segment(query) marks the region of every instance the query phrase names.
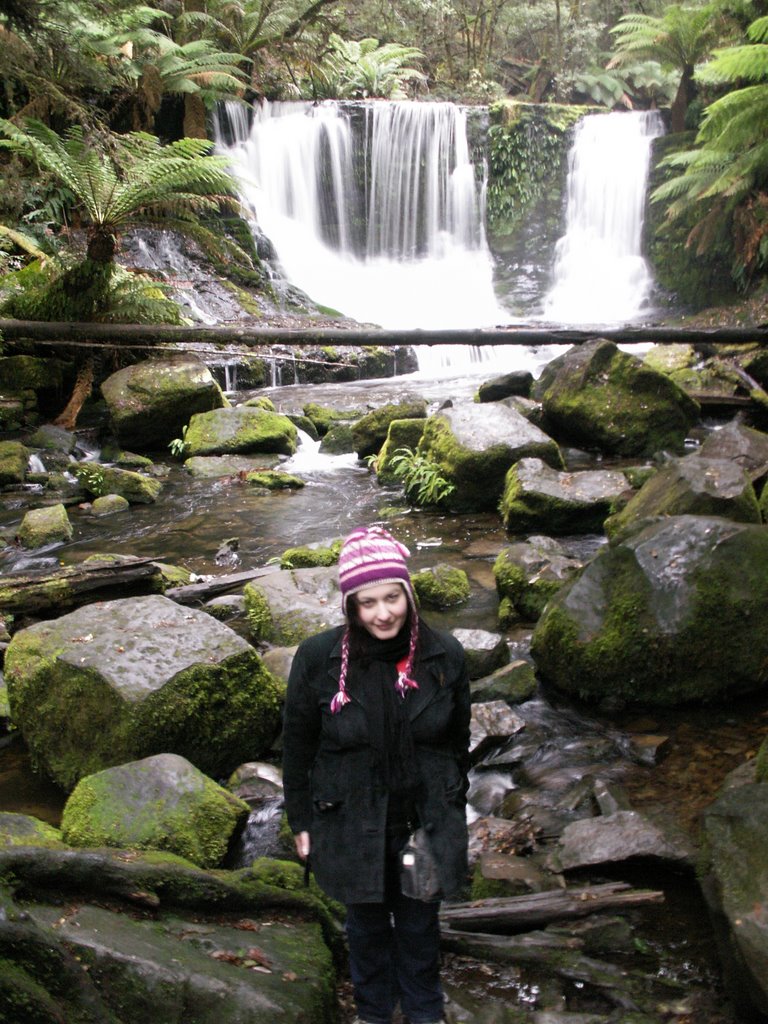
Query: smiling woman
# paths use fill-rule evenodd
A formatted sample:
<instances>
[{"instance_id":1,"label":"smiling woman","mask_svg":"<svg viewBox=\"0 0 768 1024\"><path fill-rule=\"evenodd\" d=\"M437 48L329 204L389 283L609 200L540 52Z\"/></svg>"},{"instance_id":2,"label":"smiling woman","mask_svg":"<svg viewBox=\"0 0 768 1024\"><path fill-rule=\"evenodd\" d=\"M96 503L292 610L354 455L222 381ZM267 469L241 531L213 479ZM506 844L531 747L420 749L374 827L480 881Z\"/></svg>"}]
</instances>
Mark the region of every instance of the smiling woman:
<instances>
[{"instance_id":1,"label":"smiling woman","mask_svg":"<svg viewBox=\"0 0 768 1024\"><path fill-rule=\"evenodd\" d=\"M344 541L339 558L339 579L346 624L302 642L297 651L289 678L284 721L284 789L287 815L301 859L310 857L318 882L329 895L346 904L350 967L360 1024L389 1024L398 1002L412 1024L435 1024L443 1020L443 994L440 980L438 911L440 895L455 893L465 881L467 869L467 831L465 815L469 741L470 695L464 651L451 635L430 629L419 616L407 564L408 550L381 527L354 530ZM405 845L418 827L435 866L440 893L417 898L401 889L400 860Z\"/></svg>"}]
</instances>

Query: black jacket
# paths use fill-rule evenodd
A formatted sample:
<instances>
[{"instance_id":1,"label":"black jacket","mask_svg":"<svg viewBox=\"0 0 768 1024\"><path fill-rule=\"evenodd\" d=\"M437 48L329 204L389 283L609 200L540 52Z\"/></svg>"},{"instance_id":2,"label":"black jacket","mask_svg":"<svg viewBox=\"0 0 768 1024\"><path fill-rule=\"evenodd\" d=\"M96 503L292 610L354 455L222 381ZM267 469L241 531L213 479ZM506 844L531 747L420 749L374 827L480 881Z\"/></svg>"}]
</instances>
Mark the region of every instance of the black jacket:
<instances>
[{"instance_id":1,"label":"black jacket","mask_svg":"<svg viewBox=\"0 0 768 1024\"><path fill-rule=\"evenodd\" d=\"M330 714L330 703L338 689L343 627L337 627L300 643L289 675L284 724L284 791L288 821L292 832L309 831L312 867L319 885L332 897L344 903L382 902L384 895L387 794L374 770L363 697L359 689L347 684L349 702L336 714ZM467 870L467 836L465 806L467 783L470 707L470 692L464 652L459 642L448 633L422 628L414 675L420 687L406 697L423 797L418 801L419 822L427 829L445 895L451 895L464 884Z\"/></svg>"}]
</instances>

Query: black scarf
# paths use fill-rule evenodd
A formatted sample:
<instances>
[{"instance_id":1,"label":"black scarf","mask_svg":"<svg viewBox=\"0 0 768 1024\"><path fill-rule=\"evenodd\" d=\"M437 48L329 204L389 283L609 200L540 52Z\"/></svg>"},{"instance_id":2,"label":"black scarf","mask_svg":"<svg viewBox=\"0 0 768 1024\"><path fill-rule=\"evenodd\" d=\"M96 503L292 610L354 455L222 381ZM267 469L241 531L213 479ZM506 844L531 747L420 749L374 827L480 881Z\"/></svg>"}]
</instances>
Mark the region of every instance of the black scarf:
<instances>
[{"instance_id":1,"label":"black scarf","mask_svg":"<svg viewBox=\"0 0 768 1024\"><path fill-rule=\"evenodd\" d=\"M413 739L407 711L408 694L403 699L395 688L398 661L407 656L410 638L405 630L394 639L380 640L366 634L350 653L349 671L351 679L364 695L371 746L374 754L374 767L388 793L398 801L411 802L415 796L418 777Z\"/></svg>"}]
</instances>

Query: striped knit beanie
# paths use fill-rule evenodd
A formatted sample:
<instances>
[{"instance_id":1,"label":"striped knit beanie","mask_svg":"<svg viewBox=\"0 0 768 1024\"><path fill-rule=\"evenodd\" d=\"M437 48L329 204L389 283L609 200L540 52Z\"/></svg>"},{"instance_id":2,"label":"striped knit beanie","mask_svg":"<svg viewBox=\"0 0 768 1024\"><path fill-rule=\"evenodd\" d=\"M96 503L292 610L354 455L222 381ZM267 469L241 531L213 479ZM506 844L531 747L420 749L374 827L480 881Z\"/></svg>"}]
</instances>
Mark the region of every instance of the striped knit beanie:
<instances>
[{"instance_id":1,"label":"striped knit beanie","mask_svg":"<svg viewBox=\"0 0 768 1024\"><path fill-rule=\"evenodd\" d=\"M411 631L408 652L403 668L399 671L395 685L402 698L409 688L419 688L412 675L419 628L417 608L410 576L405 560L410 554L409 550L382 527L375 526L368 528L358 528L344 539L339 557L339 582L342 598L342 609L348 618L348 598L363 589L387 583L398 583L403 586L411 609ZM342 661L338 691L331 703L331 711L336 714L350 699L346 691L349 655L349 627L342 638Z\"/></svg>"}]
</instances>

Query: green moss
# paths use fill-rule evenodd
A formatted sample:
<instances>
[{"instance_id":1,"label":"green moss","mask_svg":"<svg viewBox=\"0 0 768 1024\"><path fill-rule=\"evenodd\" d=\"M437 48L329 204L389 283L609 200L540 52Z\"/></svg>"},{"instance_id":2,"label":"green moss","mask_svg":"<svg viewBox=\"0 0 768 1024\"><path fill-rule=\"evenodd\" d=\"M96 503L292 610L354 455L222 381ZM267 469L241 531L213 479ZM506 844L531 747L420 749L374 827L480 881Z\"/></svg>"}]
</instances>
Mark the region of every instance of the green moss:
<instances>
[{"instance_id":1,"label":"green moss","mask_svg":"<svg viewBox=\"0 0 768 1024\"><path fill-rule=\"evenodd\" d=\"M469 599L471 591L469 580L465 571L445 564L439 564L433 567L423 570L412 577L413 586L419 601L434 608L445 608L454 606L465 602Z\"/></svg>"},{"instance_id":2,"label":"green moss","mask_svg":"<svg viewBox=\"0 0 768 1024\"><path fill-rule=\"evenodd\" d=\"M330 567L337 563L340 551L342 540L338 539L330 547L322 546L315 547L307 546L302 546L286 549L280 557L280 569L289 569L319 567Z\"/></svg>"},{"instance_id":3,"label":"green moss","mask_svg":"<svg viewBox=\"0 0 768 1024\"><path fill-rule=\"evenodd\" d=\"M305 482L300 478L292 474L276 470L257 470L246 472L244 479L248 485L261 487L271 490L295 490L305 487Z\"/></svg>"},{"instance_id":4,"label":"green moss","mask_svg":"<svg viewBox=\"0 0 768 1024\"><path fill-rule=\"evenodd\" d=\"M243 592L245 601L246 615L251 635L255 641L268 641L274 633L274 623L270 608L269 603L263 590L250 581L245 587Z\"/></svg>"},{"instance_id":5,"label":"green moss","mask_svg":"<svg viewBox=\"0 0 768 1024\"><path fill-rule=\"evenodd\" d=\"M36 549L50 544L69 541L73 535L73 529L68 517L66 509L63 504L29 510L24 516L18 530L18 540L22 547L30 549Z\"/></svg>"},{"instance_id":6,"label":"green moss","mask_svg":"<svg viewBox=\"0 0 768 1024\"><path fill-rule=\"evenodd\" d=\"M375 469L378 480L382 483L393 483L398 479L391 466L391 458L400 448L408 448L415 451L423 435L426 421L423 417L415 419L407 419L393 420L389 425L386 439L375 460Z\"/></svg>"},{"instance_id":7,"label":"green moss","mask_svg":"<svg viewBox=\"0 0 768 1024\"><path fill-rule=\"evenodd\" d=\"M246 407L260 408L272 412L277 412L273 401L268 396L258 396L243 403Z\"/></svg>"},{"instance_id":8,"label":"green moss","mask_svg":"<svg viewBox=\"0 0 768 1024\"><path fill-rule=\"evenodd\" d=\"M19 483L23 482L26 476L30 451L18 441L0 441L0 486Z\"/></svg>"},{"instance_id":9,"label":"green moss","mask_svg":"<svg viewBox=\"0 0 768 1024\"><path fill-rule=\"evenodd\" d=\"M356 411L341 411L315 403L307 403L303 408L304 415L313 425L319 437L323 437L335 423L356 418L360 413Z\"/></svg>"},{"instance_id":10,"label":"green moss","mask_svg":"<svg viewBox=\"0 0 768 1024\"><path fill-rule=\"evenodd\" d=\"M192 416L185 435L185 451L190 456L255 452L272 452L288 455L295 454L297 443L296 428L288 417L259 408L242 406L228 409L217 409Z\"/></svg>"},{"instance_id":11,"label":"green moss","mask_svg":"<svg viewBox=\"0 0 768 1024\"><path fill-rule=\"evenodd\" d=\"M376 409L357 420L352 427L354 449L360 458L377 454L386 440L389 428L393 421L407 419L426 419L426 403L420 400L414 402L390 403Z\"/></svg>"}]
</instances>

